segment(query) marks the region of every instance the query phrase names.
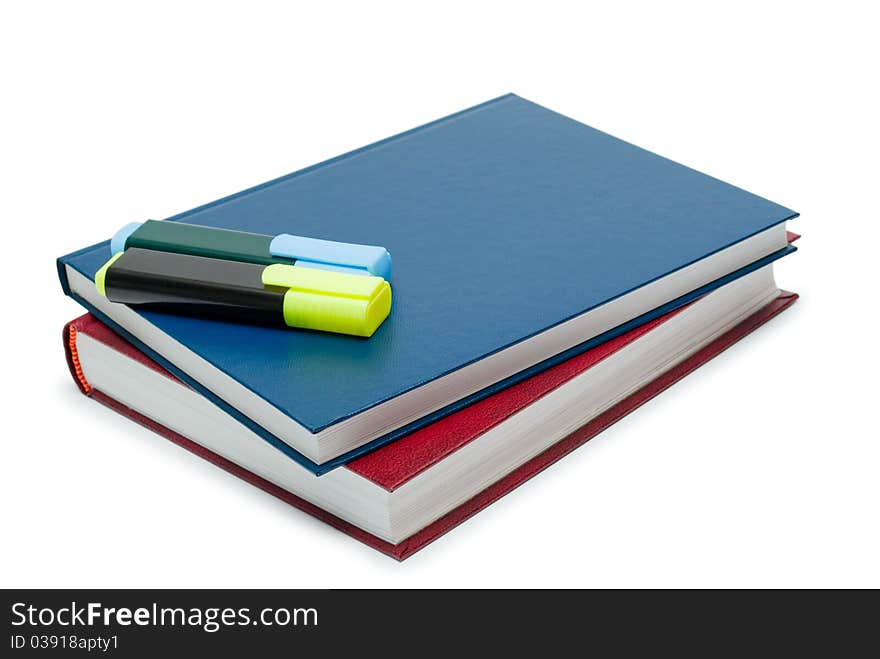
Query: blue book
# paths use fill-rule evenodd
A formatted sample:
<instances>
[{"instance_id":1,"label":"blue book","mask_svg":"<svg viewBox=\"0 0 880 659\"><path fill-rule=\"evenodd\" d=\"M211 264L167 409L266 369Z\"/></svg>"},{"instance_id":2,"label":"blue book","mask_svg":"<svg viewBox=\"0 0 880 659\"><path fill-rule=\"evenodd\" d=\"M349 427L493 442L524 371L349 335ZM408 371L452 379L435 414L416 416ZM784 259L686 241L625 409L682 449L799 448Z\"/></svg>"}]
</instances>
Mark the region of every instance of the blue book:
<instances>
[{"instance_id":1,"label":"blue book","mask_svg":"<svg viewBox=\"0 0 880 659\"><path fill-rule=\"evenodd\" d=\"M94 290L93 275L111 255L107 240L58 259L58 270L63 290L157 361L300 464L318 475L495 391L673 309L793 251L786 241L785 221L797 216L793 211L627 143L511 94L167 219L273 235L284 233L387 247L392 256L394 303L390 316L370 339L233 323L140 310L107 301Z\"/></svg>"}]
</instances>

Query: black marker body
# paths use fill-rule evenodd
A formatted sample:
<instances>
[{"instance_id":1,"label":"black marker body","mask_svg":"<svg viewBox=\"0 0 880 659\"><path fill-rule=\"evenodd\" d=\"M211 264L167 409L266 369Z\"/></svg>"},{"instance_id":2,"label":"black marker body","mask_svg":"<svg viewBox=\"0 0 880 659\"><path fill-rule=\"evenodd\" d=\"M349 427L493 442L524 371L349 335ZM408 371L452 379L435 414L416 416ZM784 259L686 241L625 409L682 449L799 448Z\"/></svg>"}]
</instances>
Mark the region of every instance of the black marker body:
<instances>
[{"instance_id":1,"label":"black marker body","mask_svg":"<svg viewBox=\"0 0 880 659\"><path fill-rule=\"evenodd\" d=\"M261 278L265 265L129 247L108 269L104 281L105 294L109 300L159 311L225 318L235 320L283 325L283 302L286 288L263 286Z\"/></svg>"}]
</instances>

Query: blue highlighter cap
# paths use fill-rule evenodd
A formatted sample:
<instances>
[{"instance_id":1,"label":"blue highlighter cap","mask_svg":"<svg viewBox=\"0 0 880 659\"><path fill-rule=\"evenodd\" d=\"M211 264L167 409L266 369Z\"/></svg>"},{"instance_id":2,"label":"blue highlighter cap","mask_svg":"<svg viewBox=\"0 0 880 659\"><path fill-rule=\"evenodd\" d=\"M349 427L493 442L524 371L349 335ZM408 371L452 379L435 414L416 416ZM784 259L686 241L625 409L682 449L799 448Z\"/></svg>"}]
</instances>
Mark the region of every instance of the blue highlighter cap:
<instances>
[{"instance_id":1,"label":"blue highlighter cap","mask_svg":"<svg viewBox=\"0 0 880 659\"><path fill-rule=\"evenodd\" d=\"M337 242L284 234L280 234L272 239L269 250L273 256L296 259L296 264L300 266L377 276L390 282L391 276L391 256L384 247Z\"/></svg>"},{"instance_id":2,"label":"blue highlighter cap","mask_svg":"<svg viewBox=\"0 0 880 659\"><path fill-rule=\"evenodd\" d=\"M127 239L144 223L140 222L133 222L126 225L116 232L112 238L110 246L112 254L117 254L122 252L125 250L125 246Z\"/></svg>"}]
</instances>

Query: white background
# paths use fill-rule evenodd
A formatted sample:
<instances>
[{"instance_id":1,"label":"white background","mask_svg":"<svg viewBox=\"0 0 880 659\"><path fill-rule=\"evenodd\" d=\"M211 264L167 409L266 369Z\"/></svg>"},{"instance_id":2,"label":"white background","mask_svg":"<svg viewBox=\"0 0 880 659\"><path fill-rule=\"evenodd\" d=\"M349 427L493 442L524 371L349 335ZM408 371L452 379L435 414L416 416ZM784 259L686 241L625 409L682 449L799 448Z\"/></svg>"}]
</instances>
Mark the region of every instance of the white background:
<instances>
[{"instance_id":1,"label":"white background","mask_svg":"<svg viewBox=\"0 0 880 659\"><path fill-rule=\"evenodd\" d=\"M866 3L713 3L554 3L418 3L163 3L29 2L0 10L3 321L3 433L0 586L358 587L363 586L880 586L877 287L878 179L877 20ZM777 265L779 284L803 295L792 309L518 490L400 565L228 475L80 395L67 374L60 338L62 324L82 311L59 291L53 258L110 236L122 223L173 214L510 91L802 212L792 228L804 234L798 253Z\"/></svg>"}]
</instances>

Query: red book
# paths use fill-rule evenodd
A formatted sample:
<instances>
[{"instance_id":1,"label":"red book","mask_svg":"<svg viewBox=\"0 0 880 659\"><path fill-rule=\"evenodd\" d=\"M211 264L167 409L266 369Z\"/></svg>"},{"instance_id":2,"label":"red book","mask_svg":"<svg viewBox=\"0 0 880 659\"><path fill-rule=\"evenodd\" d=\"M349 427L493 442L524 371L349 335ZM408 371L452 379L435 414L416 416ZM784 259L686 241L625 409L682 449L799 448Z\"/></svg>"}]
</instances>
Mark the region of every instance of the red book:
<instances>
[{"instance_id":1,"label":"red book","mask_svg":"<svg viewBox=\"0 0 880 659\"><path fill-rule=\"evenodd\" d=\"M83 393L205 459L378 550L403 560L547 467L730 346L792 304L798 295L776 290L770 267L761 269L688 305L550 368L319 477L292 462L89 314L69 322L64 329L64 344L70 372ZM789 232L789 243L800 237ZM573 430L563 431L565 419ZM614 397L615 386L625 393Z\"/></svg>"},{"instance_id":2,"label":"red book","mask_svg":"<svg viewBox=\"0 0 880 659\"><path fill-rule=\"evenodd\" d=\"M138 367L160 375L164 381L198 396L138 350L88 314L71 321L64 327L64 344L71 373L83 393L297 508L309 513L370 546L398 559L406 558L538 473L736 342L793 303L798 295L781 291L776 297L646 384L591 419L584 425L510 471L426 525L396 542L391 542L304 499L198 443L199 437L186 437L114 398L89 380L89 364L81 359L79 348L84 336L119 355ZM684 310L678 310L541 373L341 467L346 478L356 477L388 492L399 490L434 466L455 455L510 417L532 405L567 382L593 368L668 322Z\"/></svg>"}]
</instances>

